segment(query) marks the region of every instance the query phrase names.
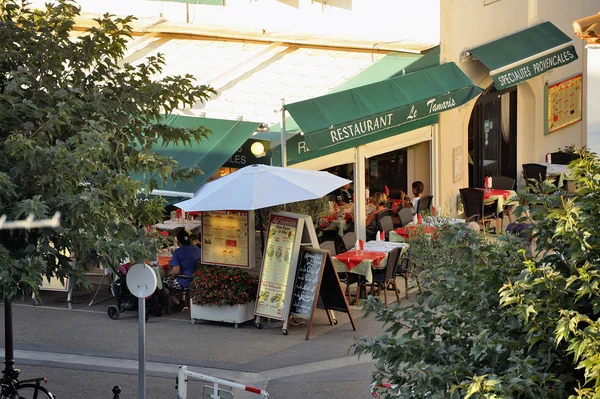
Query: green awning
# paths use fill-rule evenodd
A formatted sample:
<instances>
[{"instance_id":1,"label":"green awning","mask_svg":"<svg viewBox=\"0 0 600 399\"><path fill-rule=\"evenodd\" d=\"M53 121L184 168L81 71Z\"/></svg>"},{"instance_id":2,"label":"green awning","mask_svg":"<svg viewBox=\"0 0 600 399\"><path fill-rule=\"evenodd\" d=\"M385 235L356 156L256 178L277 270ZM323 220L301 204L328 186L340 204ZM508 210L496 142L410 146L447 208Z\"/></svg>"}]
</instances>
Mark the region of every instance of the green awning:
<instances>
[{"instance_id":1,"label":"green awning","mask_svg":"<svg viewBox=\"0 0 600 399\"><path fill-rule=\"evenodd\" d=\"M212 133L198 143L194 142L188 145L178 144L170 144L166 146L159 144L153 145L153 151L161 155L170 157L176 160L181 167L190 168L197 166L202 170L204 174L195 176L191 181L184 180L175 185L171 181L157 188L161 190L183 192L194 192L226 162L252 135L260 125L260 123L243 121L236 121L174 115L170 115L163 118L162 123L167 125L190 129L201 127L209 129Z\"/></svg>"},{"instance_id":2,"label":"green awning","mask_svg":"<svg viewBox=\"0 0 600 399\"><path fill-rule=\"evenodd\" d=\"M526 80L539 75L552 69L575 61L578 57L571 38L550 22L543 23L487 44L469 50L470 54L474 56L490 69L490 73L497 89L501 89L516 85Z\"/></svg>"},{"instance_id":3,"label":"green awning","mask_svg":"<svg viewBox=\"0 0 600 399\"><path fill-rule=\"evenodd\" d=\"M410 73L371 84L299 102L285 105L287 109L303 131L307 145L312 151L341 145L348 142L356 142L370 136L369 142L374 140L373 134L416 121L459 106L474 98L482 92L453 62L441 65Z\"/></svg>"},{"instance_id":4,"label":"green awning","mask_svg":"<svg viewBox=\"0 0 600 399\"><path fill-rule=\"evenodd\" d=\"M317 158L336 152L341 151L361 145L380 140L430 125L438 123L438 115L431 115L431 116L417 120L411 123L401 125L385 130L376 133L371 136L363 136L352 141L348 141L334 147L322 148L313 150L305 144L301 142L305 140L304 136L299 134L286 141L286 161L287 165L291 165ZM280 145L272 149L272 164L275 166L281 166L281 158Z\"/></svg>"},{"instance_id":5,"label":"green awning","mask_svg":"<svg viewBox=\"0 0 600 399\"><path fill-rule=\"evenodd\" d=\"M439 64L439 46L426 54L428 55L418 54L394 52L387 54L379 60L374 63L340 85L334 88L331 92L336 92L346 90L373 83L389 78L398 74L403 74L403 72L423 58L430 60L429 54L434 53L438 48L438 52L436 65ZM293 136L301 130L292 117L288 115L285 122L286 134L289 134L288 138ZM282 124L278 123L270 127L271 132L280 132ZM271 143L278 144L280 140L278 136L270 135L263 135L262 138L275 138Z\"/></svg>"}]
</instances>

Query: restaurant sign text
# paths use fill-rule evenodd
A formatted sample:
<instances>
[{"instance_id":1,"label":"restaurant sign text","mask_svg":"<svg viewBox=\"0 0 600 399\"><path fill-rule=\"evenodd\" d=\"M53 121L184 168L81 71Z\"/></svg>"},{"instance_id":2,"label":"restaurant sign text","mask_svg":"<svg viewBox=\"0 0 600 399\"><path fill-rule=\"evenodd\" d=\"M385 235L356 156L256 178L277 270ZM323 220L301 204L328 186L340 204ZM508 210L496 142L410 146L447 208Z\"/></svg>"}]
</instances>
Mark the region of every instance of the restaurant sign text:
<instances>
[{"instance_id":1,"label":"restaurant sign text","mask_svg":"<svg viewBox=\"0 0 600 399\"><path fill-rule=\"evenodd\" d=\"M362 137L376 133L393 127L412 122L419 119L458 107L468 101L474 96L471 88L466 88L450 93L442 94L438 96L402 107L387 112L374 115L354 121L309 133L304 132L307 145L311 148L319 149L337 145Z\"/></svg>"}]
</instances>

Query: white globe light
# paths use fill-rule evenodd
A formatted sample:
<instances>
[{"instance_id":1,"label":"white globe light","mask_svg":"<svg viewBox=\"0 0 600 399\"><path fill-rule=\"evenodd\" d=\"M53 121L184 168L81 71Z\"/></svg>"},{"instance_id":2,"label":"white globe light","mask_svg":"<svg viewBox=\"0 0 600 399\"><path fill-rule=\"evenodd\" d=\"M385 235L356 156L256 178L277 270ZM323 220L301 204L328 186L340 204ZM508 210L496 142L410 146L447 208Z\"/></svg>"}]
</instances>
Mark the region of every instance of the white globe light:
<instances>
[{"instance_id":1,"label":"white globe light","mask_svg":"<svg viewBox=\"0 0 600 399\"><path fill-rule=\"evenodd\" d=\"M258 157L264 154L264 145L260 142L256 142L252 144L250 149L252 154Z\"/></svg>"}]
</instances>

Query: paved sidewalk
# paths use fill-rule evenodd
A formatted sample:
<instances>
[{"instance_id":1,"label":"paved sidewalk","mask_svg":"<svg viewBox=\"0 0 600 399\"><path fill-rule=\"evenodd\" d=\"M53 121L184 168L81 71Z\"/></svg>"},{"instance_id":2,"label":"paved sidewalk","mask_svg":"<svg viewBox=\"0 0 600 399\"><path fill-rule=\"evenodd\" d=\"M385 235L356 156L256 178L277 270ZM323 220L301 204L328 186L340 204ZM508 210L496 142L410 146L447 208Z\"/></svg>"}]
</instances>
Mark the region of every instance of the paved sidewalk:
<instances>
[{"instance_id":1,"label":"paved sidewalk","mask_svg":"<svg viewBox=\"0 0 600 399\"><path fill-rule=\"evenodd\" d=\"M370 373L374 370L372 361L364 356L359 360L352 352L351 347L357 337L378 335L381 331L381 325L370 318L364 318L359 308L351 307L359 331L353 331L346 314L336 313L339 324L331 326L323 310L317 309L310 341L305 340L306 326L289 326L289 335L284 336L279 328L258 329L251 323L242 324L238 330L227 324L205 322L191 325L187 311L159 318L151 315L146 325L146 354L147 386L154 389L146 398L175 398L174 382L179 365L186 365L190 370L266 389L275 398L310 398L314 397L339 398L369 398ZM137 393L138 325L137 312L124 312L119 320L110 320L105 312L114 299L89 307L89 296L83 300L84 293L77 293L71 310L63 300L62 294L42 292L42 306L34 306L30 300L18 301L13 304L13 311L16 363L30 377L38 370L51 376L49 387L51 391L64 393L58 398L71 397L62 385L53 385L53 381L62 381L67 375L74 379L72 389L86 390L88 386L96 386L100 392L83 396L87 399L111 398L106 392L120 381L128 391ZM236 398L256 398L256 395L236 393ZM4 328L0 332L0 344L4 343ZM190 384L190 389L198 389L202 385ZM3 322L3 305L0 312Z\"/></svg>"}]
</instances>

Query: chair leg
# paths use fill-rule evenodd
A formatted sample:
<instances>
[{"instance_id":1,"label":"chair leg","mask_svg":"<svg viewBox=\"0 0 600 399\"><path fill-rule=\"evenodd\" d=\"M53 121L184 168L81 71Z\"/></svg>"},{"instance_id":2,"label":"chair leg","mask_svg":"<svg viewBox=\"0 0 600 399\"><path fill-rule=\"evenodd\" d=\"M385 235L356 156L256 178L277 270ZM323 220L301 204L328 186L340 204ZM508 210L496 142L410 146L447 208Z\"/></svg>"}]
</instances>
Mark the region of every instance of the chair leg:
<instances>
[{"instance_id":1,"label":"chair leg","mask_svg":"<svg viewBox=\"0 0 600 399\"><path fill-rule=\"evenodd\" d=\"M355 299L355 306L358 306L359 304L361 290L361 286L360 279L357 283L357 287Z\"/></svg>"},{"instance_id":2,"label":"chair leg","mask_svg":"<svg viewBox=\"0 0 600 399\"><path fill-rule=\"evenodd\" d=\"M400 301L400 299L398 290L396 280L396 278L394 278L393 282L392 280L392 284L395 294L398 304Z\"/></svg>"},{"instance_id":3,"label":"chair leg","mask_svg":"<svg viewBox=\"0 0 600 399\"><path fill-rule=\"evenodd\" d=\"M406 273L404 276L405 284L405 295L408 300L409 297L409 281L410 273Z\"/></svg>"},{"instance_id":4,"label":"chair leg","mask_svg":"<svg viewBox=\"0 0 600 399\"><path fill-rule=\"evenodd\" d=\"M384 287L383 291L384 295L384 298L385 308L389 307L388 306L387 290L385 284Z\"/></svg>"}]
</instances>

